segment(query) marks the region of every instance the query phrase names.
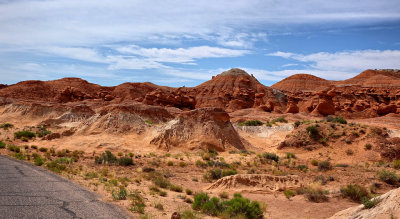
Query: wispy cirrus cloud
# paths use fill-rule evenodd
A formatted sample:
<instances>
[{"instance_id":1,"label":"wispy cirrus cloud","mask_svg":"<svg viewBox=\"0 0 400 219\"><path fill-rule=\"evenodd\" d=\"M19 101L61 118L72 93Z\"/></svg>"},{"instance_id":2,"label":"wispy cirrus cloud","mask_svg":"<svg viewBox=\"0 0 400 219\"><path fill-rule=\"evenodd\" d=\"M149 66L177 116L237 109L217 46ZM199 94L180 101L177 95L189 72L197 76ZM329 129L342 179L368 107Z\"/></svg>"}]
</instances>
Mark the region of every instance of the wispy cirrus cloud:
<instances>
[{"instance_id":1,"label":"wispy cirrus cloud","mask_svg":"<svg viewBox=\"0 0 400 219\"><path fill-rule=\"evenodd\" d=\"M322 71L338 71L350 73L359 73L364 70L369 69L380 69L384 68L395 69L400 69L400 50L356 50L354 51L344 51L331 53L327 52L323 52L308 54L299 54L287 52L282 52L280 51L273 53L266 54L269 56L276 56L281 57L286 59L295 60L305 64L313 71L317 70Z\"/></svg>"}]
</instances>

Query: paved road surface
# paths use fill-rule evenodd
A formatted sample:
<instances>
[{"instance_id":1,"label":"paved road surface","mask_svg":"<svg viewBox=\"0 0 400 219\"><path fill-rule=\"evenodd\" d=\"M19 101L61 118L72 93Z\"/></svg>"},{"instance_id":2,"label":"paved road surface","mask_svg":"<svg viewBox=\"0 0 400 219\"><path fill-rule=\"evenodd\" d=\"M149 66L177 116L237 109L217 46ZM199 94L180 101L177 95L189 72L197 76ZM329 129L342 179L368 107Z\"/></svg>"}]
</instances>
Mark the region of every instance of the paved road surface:
<instances>
[{"instance_id":1,"label":"paved road surface","mask_svg":"<svg viewBox=\"0 0 400 219\"><path fill-rule=\"evenodd\" d=\"M99 201L94 193L88 191L73 183L43 169L35 166L0 155L0 218L55 218L59 219L70 218L130 218L122 210L115 206Z\"/></svg>"}]
</instances>

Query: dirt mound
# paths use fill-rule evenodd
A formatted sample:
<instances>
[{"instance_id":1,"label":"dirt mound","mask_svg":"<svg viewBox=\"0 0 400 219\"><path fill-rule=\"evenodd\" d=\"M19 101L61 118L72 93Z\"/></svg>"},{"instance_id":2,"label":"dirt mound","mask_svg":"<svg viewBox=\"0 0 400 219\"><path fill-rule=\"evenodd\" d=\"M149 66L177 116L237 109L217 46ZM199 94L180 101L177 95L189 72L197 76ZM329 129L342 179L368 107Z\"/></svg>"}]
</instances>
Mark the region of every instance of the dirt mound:
<instances>
[{"instance_id":1,"label":"dirt mound","mask_svg":"<svg viewBox=\"0 0 400 219\"><path fill-rule=\"evenodd\" d=\"M289 189L295 189L303 186L302 182L301 182L299 177L295 175L281 176L277 176L266 174L238 174L231 176L223 177L208 187L207 186L207 190L240 190L253 191L268 192L283 191Z\"/></svg>"},{"instance_id":2,"label":"dirt mound","mask_svg":"<svg viewBox=\"0 0 400 219\"><path fill-rule=\"evenodd\" d=\"M230 122L230 117L223 109L215 108L201 108L180 114L176 119L172 120L163 127L162 126L160 134L153 139L150 143L165 149L169 150L175 147L182 147L192 149L200 148L205 149L214 149L218 151L224 151L228 148L244 149L244 145L238 134Z\"/></svg>"},{"instance_id":3,"label":"dirt mound","mask_svg":"<svg viewBox=\"0 0 400 219\"><path fill-rule=\"evenodd\" d=\"M206 82L194 88L192 93L195 97L196 101L196 108L207 107L217 107L222 108L228 111L234 111L240 109L259 107L268 111L282 111L286 99L286 95L279 91L265 86L263 85L253 76L240 69L231 69L220 74L212 78L212 80Z\"/></svg>"},{"instance_id":4,"label":"dirt mound","mask_svg":"<svg viewBox=\"0 0 400 219\"><path fill-rule=\"evenodd\" d=\"M303 91L312 91L324 89L328 87L333 83L329 81L309 74L295 74L278 82L271 86L273 88L278 89L284 91L294 92Z\"/></svg>"},{"instance_id":5,"label":"dirt mound","mask_svg":"<svg viewBox=\"0 0 400 219\"><path fill-rule=\"evenodd\" d=\"M337 213L333 216L329 219L354 219L361 218L365 219L386 218L395 218L400 215L400 202L399 204L400 196L400 187L375 198L381 200L376 206L370 209L366 209L363 204L361 205L344 210Z\"/></svg>"},{"instance_id":6,"label":"dirt mound","mask_svg":"<svg viewBox=\"0 0 400 219\"><path fill-rule=\"evenodd\" d=\"M369 69L365 71L354 77L350 79L338 82L337 81L337 85L360 85L364 87L388 87L392 86L396 87L400 87L400 70L389 69L375 70L373 70Z\"/></svg>"}]
</instances>

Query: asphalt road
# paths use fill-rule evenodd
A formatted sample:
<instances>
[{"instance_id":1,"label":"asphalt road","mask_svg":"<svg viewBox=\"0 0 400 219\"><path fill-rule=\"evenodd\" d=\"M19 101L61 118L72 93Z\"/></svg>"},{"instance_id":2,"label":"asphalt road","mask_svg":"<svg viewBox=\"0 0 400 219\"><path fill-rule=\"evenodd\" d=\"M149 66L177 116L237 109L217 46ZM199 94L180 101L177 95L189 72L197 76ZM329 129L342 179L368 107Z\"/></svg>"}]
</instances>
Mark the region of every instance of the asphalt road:
<instances>
[{"instance_id":1,"label":"asphalt road","mask_svg":"<svg viewBox=\"0 0 400 219\"><path fill-rule=\"evenodd\" d=\"M122 210L115 206L99 201L97 195L83 188L48 171L30 164L0 155L0 218L55 218L59 219L70 218L129 218L129 216Z\"/></svg>"}]
</instances>

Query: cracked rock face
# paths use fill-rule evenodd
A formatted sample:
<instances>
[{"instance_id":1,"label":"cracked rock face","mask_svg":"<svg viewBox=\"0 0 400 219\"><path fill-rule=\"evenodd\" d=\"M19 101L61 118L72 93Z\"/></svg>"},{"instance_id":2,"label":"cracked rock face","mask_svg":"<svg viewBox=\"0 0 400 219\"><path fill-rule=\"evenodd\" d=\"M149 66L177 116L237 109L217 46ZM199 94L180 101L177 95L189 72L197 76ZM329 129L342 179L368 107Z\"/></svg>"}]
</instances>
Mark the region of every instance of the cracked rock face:
<instances>
[{"instance_id":1,"label":"cracked rock face","mask_svg":"<svg viewBox=\"0 0 400 219\"><path fill-rule=\"evenodd\" d=\"M99 201L96 195L62 178L30 164L24 163L0 155L0 180L1 184L0 191L0 215L4 216L7 215L7 218L129 218L122 211L116 207Z\"/></svg>"}]
</instances>

